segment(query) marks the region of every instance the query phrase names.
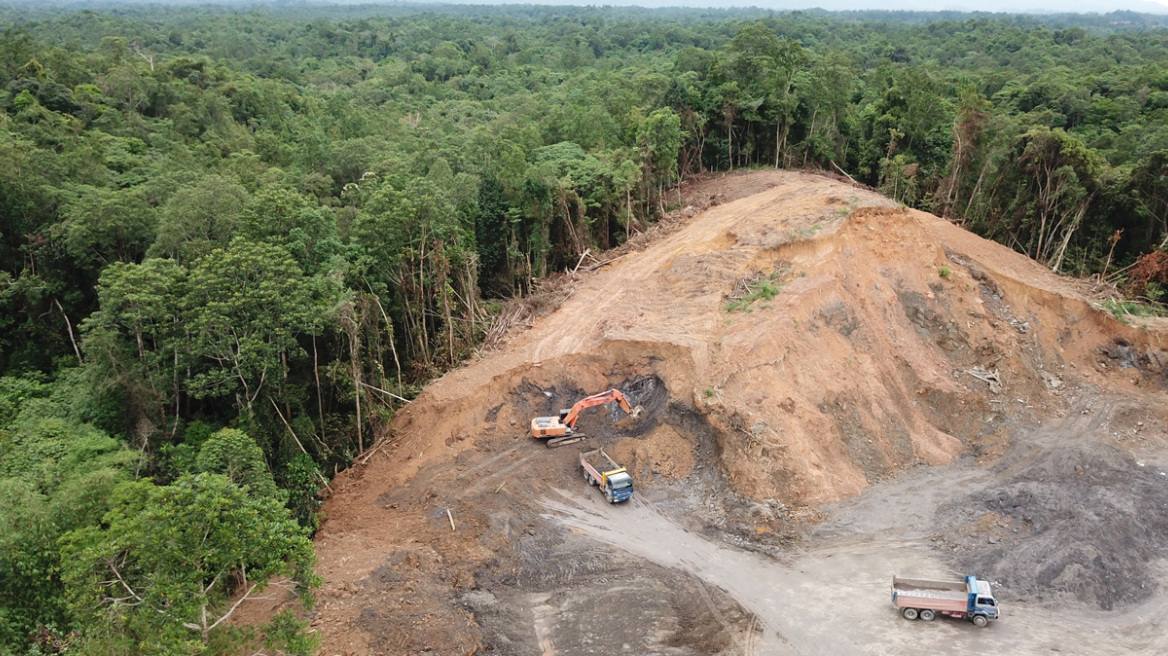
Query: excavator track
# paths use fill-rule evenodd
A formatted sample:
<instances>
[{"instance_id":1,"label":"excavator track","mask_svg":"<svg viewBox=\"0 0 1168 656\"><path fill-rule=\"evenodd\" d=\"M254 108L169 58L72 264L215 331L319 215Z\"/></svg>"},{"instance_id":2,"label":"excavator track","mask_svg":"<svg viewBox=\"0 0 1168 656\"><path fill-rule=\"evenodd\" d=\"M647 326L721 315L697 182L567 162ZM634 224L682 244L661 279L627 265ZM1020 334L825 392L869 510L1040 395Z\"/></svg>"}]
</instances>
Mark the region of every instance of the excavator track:
<instances>
[{"instance_id":1,"label":"excavator track","mask_svg":"<svg viewBox=\"0 0 1168 656\"><path fill-rule=\"evenodd\" d=\"M547 448L557 448L586 440L589 436L582 434L572 434L574 435L551 438L546 441Z\"/></svg>"}]
</instances>

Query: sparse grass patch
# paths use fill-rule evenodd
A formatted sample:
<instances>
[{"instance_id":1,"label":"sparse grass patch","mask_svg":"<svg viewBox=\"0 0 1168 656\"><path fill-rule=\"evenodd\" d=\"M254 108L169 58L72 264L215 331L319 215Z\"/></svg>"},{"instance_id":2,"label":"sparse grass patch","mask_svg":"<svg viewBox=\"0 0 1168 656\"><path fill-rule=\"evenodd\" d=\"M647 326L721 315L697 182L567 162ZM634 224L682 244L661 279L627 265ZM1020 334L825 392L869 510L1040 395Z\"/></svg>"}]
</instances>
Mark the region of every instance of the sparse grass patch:
<instances>
[{"instance_id":1,"label":"sparse grass patch","mask_svg":"<svg viewBox=\"0 0 1168 656\"><path fill-rule=\"evenodd\" d=\"M781 291L783 285L778 281L784 271L777 270L768 275L753 276L739 281L725 306L726 312L750 312L753 304L758 301L769 301Z\"/></svg>"},{"instance_id":2,"label":"sparse grass patch","mask_svg":"<svg viewBox=\"0 0 1168 656\"><path fill-rule=\"evenodd\" d=\"M938 272L941 278L948 278L951 274L951 269L947 266L941 266Z\"/></svg>"},{"instance_id":3,"label":"sparse grass patch","mask_svg":"<svg viewBox=\"0 0 1168 656\"><path fill-rule=\"evenodd\" d=\"M1100 305L1105 309L1112 313L1115 318L1121 322L1129 323L1129 317L1152 317L1161 316L1162 311L1155 307L1134 301L1133 300L1105 300Z\"/></svg>"},{"instance_id":4,"label":"sparse grass patch","mask_svg":"<svg viewBox=\"0 0 1168 656\"><path fill-rule=\"evenodd\" d=\"M823 225L819 223L816 223L807 228L802 228L798 230L799 237L803 240L807 240L813 237L817 233L823 229Z\"/></svg>"}]
</instances>

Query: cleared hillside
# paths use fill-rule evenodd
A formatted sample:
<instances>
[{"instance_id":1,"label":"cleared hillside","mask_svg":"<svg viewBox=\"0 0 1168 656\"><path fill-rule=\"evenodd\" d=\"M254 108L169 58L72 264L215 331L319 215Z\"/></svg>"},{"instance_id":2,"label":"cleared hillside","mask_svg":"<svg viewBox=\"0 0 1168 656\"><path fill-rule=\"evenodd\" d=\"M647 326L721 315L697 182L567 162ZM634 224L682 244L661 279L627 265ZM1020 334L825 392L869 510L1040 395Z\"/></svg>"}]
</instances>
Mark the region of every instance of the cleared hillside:
<instances>
[{"instance_id":1,"label":"cleared hillside","mask_svg":"<svg viewBox=\"0 0 1168 656\"><path fill-rule=\"evenodd\" d=\"M593 272L579 274L563 303L503 344L437 381L396 417L376 454L335 481L317 546L325 584L314 620L329 653L592 653L579 628L613 615L600 590L622 579L649 617L626 618L628 636L642 636L641 651L668 645L672 653L767 653L778 634L796 654L817 649L759 609L764 602L690 567L652 556L653 545L632 552L563 519L565 496L589 507L600 499L578 477L574 448L548 450L525 433L528 422L611 386L623 390L641 410L631 419L608 407L583 414L579 427L634 472L639 502L699 539L763 554L756 559L788 558L795 543L811 550L901 535L897 548L923 549L934 568L970 566L1022 595L1077 598L1086 613L1160 598L1150 564L1168 555L1162 533L1138 517L1168 506L1168 483L1156 486L1163 457L1168 356L1163 321L1127 326L1091 304L1083 286L934 216L900 207L876 194L823 177L791 172L758 172L704 183L690 199L716 204ZM880 637L859 633L857 645Z\"/></svg>"}]
</instances>

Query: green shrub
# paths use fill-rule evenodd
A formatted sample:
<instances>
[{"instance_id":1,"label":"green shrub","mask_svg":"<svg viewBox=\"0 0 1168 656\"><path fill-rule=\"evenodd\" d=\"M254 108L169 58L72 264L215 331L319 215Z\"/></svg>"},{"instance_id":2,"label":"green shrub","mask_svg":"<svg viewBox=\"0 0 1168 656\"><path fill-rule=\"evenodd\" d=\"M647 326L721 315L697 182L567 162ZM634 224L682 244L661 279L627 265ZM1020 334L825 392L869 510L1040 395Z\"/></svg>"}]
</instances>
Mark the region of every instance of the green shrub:
<instances>
[{"instance_id":1,"label":"green shrub","mask_svg":"<svg viewBox=\"0 0 1168 656\"><path fill-rule=\"evenodd\" d=\"M782 285L778 282L779 272L775 272L767 276L759 279L749 284L744 295L739 298L732 299L727 303L725 308L727 312L749 312L752 305L759 300L769 301L781 291Z\"/></svg>"},{"instance_id":2,"label":"green shrub","mask_svg":"<svg viewBox=\"0 0 1168 656\"><path fill-rule=\"evenodd\" d=\"M1111 312L1116 319L1127 324L1129 317L1150 317L1161 316L1162 312L1154 306L1148 305L1130 300L1106 300L1101 303L1102 307Z\"/></svg>"}]
</instances>

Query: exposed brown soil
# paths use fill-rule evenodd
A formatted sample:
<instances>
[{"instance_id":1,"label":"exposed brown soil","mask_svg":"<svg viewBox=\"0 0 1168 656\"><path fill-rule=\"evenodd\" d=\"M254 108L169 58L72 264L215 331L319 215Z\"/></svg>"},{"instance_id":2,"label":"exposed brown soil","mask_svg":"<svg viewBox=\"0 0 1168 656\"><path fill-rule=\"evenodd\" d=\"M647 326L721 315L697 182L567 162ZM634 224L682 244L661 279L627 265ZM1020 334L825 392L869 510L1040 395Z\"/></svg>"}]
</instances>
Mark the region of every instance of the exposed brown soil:
<instances>
[{"instance_id":1,"label":"exposed brown soil","mask_svg":"<svg viewBox=\"0 0 1168 656\"><path fill-rule=\"evenodd\" d=\"M324 654L718 654L815 653L819 639L789 625L766 605L777 602L734 576L791 585L830 576L836 549L870 566L864 541L886 541L888 553L918 553L922 569L968 569L999 582L1003 598L1036 603L1036 613L1069 599L1084 615L1160 599L1168 542L1168 481L1164 481L1168 325L1162 319L1127 326L1091 304L1079 284L934 216L903 208L868 190L806 173L756 172L702 181L687 188L687 208L663 226L578 271L558 305L527 313L486 353L436 381L395 418L376 456L336 478L317 546L324 585L312 623L324 635ZM632 471L644 519L662 517L661 542L624 550L620 532L580 517L622 517L579 477L575 447L549 450L525 434L528 422L613 386L642 408L634 418L608 406L585 411L578 427ZM909 649L883 626L892 616L870 624L858 619L840 631L861 653L947 653ZM711 558L746 559L738 569L720 569L664 555L684 545ZM1009 653L1040 653L1057 628L1025 634ZM806 622L839 627L839 608L808 606ZM734 306L766 280L778 291L737 310ZM834 588L818 593L823 600L847 594ZM566 493L581 509L561 506Z\"/></svg>"}]
</instances>

